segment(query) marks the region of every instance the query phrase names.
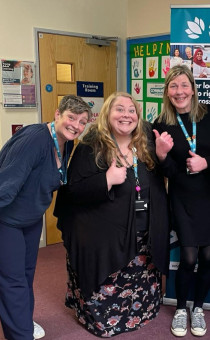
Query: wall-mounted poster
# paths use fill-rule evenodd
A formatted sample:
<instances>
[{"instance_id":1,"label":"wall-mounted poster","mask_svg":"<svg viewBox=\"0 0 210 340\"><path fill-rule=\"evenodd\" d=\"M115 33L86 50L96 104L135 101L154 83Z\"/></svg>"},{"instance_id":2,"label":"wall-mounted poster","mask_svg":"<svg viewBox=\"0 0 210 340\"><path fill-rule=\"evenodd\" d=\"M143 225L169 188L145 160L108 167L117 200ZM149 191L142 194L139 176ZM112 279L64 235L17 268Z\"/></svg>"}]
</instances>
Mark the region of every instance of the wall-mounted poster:
<instances>
[{"instance_id":1,"label":"wall-mounted poster","mask_svg":"<svg viewBox=\"0 0 210 340\"><path fill-rule=\"evenodd\" d=\"M143 38L127 39L127 91L132 94L139 103L142 113L142 117L151 123L160 114L161 110L165 76L170 68L170 35L163 35L161 36L148 37Z\"/></svg>"},{"instance_id":2,"label":"wall-mounted poster","mask_svg":"<svg viewBox=\"0 0 210 340\"><path fill-rule=\"evenodd\" d=\"M2 82L3 104L3 108L31 108L36 107L36 102L35 79L35 70L34 63L25 61L9 60L1 60L2 72Z\"/></svg>"}]
</instances>

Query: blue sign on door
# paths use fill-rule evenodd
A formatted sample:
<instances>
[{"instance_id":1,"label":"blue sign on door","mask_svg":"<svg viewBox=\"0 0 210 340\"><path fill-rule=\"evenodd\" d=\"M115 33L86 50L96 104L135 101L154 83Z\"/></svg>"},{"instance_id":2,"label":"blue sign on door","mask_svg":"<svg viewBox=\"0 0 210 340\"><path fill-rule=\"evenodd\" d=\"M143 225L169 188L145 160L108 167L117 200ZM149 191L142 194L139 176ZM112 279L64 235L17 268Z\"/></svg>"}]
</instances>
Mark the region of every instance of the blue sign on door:
<instances>
[{"instance_id":1,"label":"blue sign on door","mask_svg":"<svg viewBox=\"0 0 210 340\"><path fill-rule=\"evenodd\" d=\"M103 97L103 82L93 82L77 81L77 95L83 97Z\"/></svg>"}]
</instances>

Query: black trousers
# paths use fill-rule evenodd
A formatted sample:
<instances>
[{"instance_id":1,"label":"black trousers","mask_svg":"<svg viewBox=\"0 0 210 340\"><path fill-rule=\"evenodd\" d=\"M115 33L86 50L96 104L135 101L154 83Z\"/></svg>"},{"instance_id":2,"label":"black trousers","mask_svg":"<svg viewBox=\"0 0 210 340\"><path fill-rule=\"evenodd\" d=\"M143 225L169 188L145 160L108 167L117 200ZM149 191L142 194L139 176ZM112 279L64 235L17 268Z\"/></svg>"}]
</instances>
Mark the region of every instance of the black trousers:
<instances>
[{"instance_id":1,"label":"black trousers","mask_svg":"<svg viewBox=\"0 0 210 340\"><path fill-rule=\"evenodd\" d=\"M33 283L36 264L42 227L42 219L35 224L22 228L10 227L1 223L0 224L0 317L5 338L9 340L33 340L33 316L34 304Z\"/></svg>"}]
</instances>

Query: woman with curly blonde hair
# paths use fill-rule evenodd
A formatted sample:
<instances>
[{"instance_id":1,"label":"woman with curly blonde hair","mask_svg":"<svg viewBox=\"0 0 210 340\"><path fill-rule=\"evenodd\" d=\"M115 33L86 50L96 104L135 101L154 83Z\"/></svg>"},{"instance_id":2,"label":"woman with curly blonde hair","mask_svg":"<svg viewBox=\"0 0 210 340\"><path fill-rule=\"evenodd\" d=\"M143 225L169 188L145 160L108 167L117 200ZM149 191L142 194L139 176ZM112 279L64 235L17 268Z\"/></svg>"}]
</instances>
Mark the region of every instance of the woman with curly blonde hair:
<instances>
[{"instance_id":1,"label":"woman with curly blonde hair","mask_svg":"<svg viewBox=\"0 0 210 340\"><path fill-rule=\"evenodd\" d=\"M59 191L55 212L58 217L58 227L62 230L62 234L67 253L67 269L69 278L66 299L66 306L75 309L78 319L93 334L103 337L110 337L120 333L138 329L154 318L158 313L160 305L161 291L161 274L167 274L169 257L169 234L167 200L163 177L160 173L156 162L153 135L150 124L142 120L139 105L129 93L117 92L110 95L104 103L96 123L91 126L77 147L75 151L68 170L68 184Z\"/></svg>"},{"instance_id":2,"label":"woman with curly blonde hair","mask_svg":"<svg viewBox=\"0 0 210 340\"><path fill-rule=\"evenodd\" d=\"M146 125L141 118L140 107L138 103L130 94L123 92L117 92L119 93L114 93L107 99L102 108L100 114L96 123L91 126L89 130L87 135L83 138L83 142L87 144L91 144L94 150L96 157L96 164L100 165L100 160L105 160L108 165L111 165L113 158L117 157L118 150L114 141L112 133L112 128L110 124L109 118L109 114L110 108L117 97L122 97L130 99L133 102L138 120L136 127L133 131L130 137L130 141L127 147L131 150L134 146L136 149L136 151L140 160L146 163L148 169L152 169L154 166L154 161L149 151L151 149L151 145L148 142L147 136L144 127L146 128Z\"/></svg>"}]
</instances>

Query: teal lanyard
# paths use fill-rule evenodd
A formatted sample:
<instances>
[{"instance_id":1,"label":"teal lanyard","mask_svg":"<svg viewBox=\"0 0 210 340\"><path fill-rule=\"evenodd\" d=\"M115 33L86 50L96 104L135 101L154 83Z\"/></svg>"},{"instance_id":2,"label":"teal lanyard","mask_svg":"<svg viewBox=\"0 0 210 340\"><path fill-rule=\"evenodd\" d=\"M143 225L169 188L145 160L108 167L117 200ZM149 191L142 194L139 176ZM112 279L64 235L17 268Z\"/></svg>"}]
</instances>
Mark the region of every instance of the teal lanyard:
<instances>
[{"instance_id":1,"label":"teal lanyard","mask_svg":"<svg viewBox=\"0 0 210 340\"><path fill-rule=\"evenodd\" d=\"M196 153L196 123L193 118L192 127L192 139L189 135L185 127L179 114L180 113L175 114L177 115L177 119L182 130L190 146L191 151L195 153Z\"/></svg>"},{"instance_id":2,"label":"teal lanyard","mask_svg":"<svg viewBox=\"0 0 210 340\"><path fill-rule=\"evenodd\" d=\"M61 164L61 167L58 169L61 176L61 184L66 184L67 182L67 159L64 167L64 171L63 172L62 165L62 159L60 151L56 134L54 121L52 122L51 123L51 129L52 135L54 142L54 143L59 160Z\"/></svg>"},{"instance_id":3,"label":"teal lanyard","mask_svg":"<svg viewBox=\"0 0 210 340\"><path fill-rule=\"evenodd\" d=\"M137 157L136 152L137 151L135 147L132 148L133 156L133 166L135 178L136 183L136 187L135 187L137 194L137 199L139 200L141 199L140 194L141 187L140 186L138 174L138 161Z\"/></svg>"},{"instance_id":4,"label":"teal lanyard","mask_svg":"<svg viewBox=\"0 0 210 340\"><path fill-rule=\"evenodd\" d=\"M137 151L135 147L132 148L133 160L133 164L132 168L134 169L134 172L136 184L135 188L137 193L137 199L139 200L141 199L140 194L140 190L141 190L139 181L138 172L138 160L136 152ZM122 153L120 149L114 136L113 134L112 137L112 138L121 156L124 160L128 167L132 166L128 163L128 162L126 158Z\"/></svg>"}]
</instances>

